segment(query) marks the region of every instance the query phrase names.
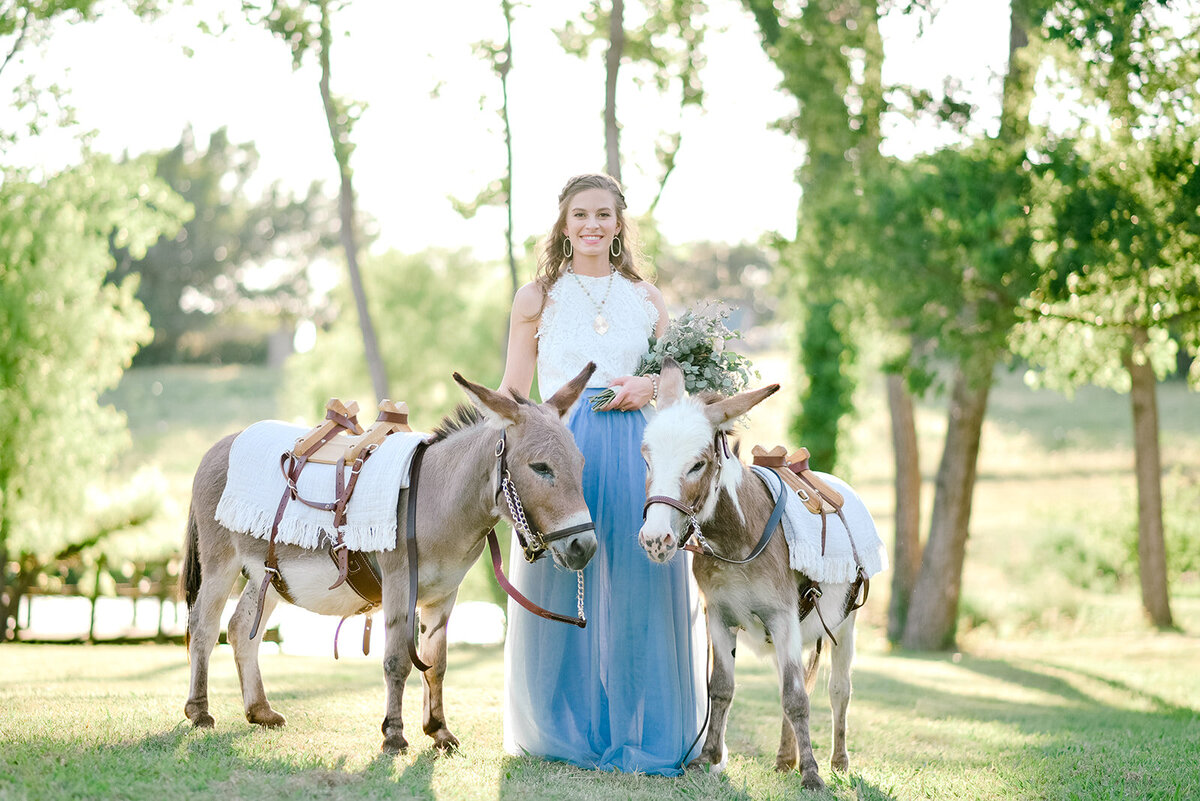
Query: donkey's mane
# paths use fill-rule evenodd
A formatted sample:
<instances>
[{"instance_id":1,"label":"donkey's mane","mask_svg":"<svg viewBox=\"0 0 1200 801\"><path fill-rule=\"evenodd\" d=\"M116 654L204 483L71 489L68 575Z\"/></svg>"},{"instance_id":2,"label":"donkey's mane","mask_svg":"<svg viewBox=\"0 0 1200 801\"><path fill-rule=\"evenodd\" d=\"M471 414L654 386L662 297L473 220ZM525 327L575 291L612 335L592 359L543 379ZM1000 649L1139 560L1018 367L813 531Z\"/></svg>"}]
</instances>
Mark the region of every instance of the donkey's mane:
<instances>
[{"instance_id":1,"label":"donkey's mane","mask_svg":"<svg viewBox=\"0 0 1200 801\"><path fill-rule=\"evenodd\" d=\"M482 415L474 405L464 403L458 405L452 413L443 418L441 422L433 430L430 443L439 442L447 438L454 433L471 428L481 423L484 419Z\"/></svg>"}]
</instances>

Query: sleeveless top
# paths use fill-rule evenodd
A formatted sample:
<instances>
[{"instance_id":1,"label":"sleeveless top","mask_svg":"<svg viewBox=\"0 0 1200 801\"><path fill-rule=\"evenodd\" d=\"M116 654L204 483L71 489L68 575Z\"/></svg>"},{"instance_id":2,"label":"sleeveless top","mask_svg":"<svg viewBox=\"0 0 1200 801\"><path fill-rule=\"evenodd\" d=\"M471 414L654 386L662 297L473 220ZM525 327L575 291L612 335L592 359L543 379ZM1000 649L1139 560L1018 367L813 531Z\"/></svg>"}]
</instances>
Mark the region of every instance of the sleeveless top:
<instances>
[{"instance_id":1,"label":"sleeveless top","mask_svg":"<svg viewBox=\"0 0 1200 801\"><path fill-rule=\"evenodd\" d=\"M611 275L612 286L608 288L609 276L591 277L564 273L551 288L536 333L538 341L537 364L539 394L544 401L578 374L590 360L598 365L589 382L588 387L607 387L615 378L633 373L641 356L647 352L660 314L646 290L618 273ZM593 323L597 313L596 305L607 293L601 312L610 326L602 336L594 328Z\"/></svg>"}]
</instances>

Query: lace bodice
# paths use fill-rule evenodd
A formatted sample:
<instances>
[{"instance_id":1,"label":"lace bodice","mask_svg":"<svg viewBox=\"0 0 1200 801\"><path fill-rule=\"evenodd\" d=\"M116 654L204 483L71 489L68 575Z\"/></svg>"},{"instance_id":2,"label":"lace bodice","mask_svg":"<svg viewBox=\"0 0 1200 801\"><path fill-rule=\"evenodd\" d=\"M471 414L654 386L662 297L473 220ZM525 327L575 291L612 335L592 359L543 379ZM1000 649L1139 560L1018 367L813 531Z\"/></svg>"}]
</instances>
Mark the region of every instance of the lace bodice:
<instances>
[{"instance_id":1,"label":"lace bodice","mask_svg":"<svg viewBox=\"0 0 1200 801\"><path fill-rule=\"evenodd\" d=\"M589 383L593 387L607 387L614 378L634 373L640 357L648 350L648 339L653 333L658 320L658 310L646 291L619 274L613 274L611 288L603 305L603 314L610 327L602 336L593 327L597 303L605 297L609 276L594 277L563 274L550 289L537 332L538 343L537 362L539 393L545 400L576 375L590 360L598 366Z\"/></svg>"}]
</instances>

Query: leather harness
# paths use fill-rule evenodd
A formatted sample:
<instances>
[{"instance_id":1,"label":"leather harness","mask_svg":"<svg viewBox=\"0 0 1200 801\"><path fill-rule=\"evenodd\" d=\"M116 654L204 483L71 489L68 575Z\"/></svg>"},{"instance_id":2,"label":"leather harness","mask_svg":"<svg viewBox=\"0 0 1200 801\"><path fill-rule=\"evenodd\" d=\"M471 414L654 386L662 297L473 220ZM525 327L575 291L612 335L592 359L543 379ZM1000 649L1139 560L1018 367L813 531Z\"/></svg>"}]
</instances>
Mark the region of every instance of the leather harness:
<instances>
[{"instance_id":1,"label":"leather harness","mask_svg":"<svg viewBox=\"0 0 1200 801\"><path fill-rule=\"evenodd\" d=\"M378 567L372 555L349 549L343 538L347 507L363 465L375 448L364 448L352 463L349 480L345 480L345 457L338 458L335 471L335 499L330 502L316 502L302 497L297 490L298 479L310 456L343 430L354 432L358 427L357 419L329 410L325 417L336 425L301 453L287 452L281 455L281 467L287 484L272 524L255 618L249 636L253 640L261 622L268 586L273 586L283 599L294 604L294 600L279 570L276 549L276 537L288 503L297 500L313 508L334 512L336 539L328 551L339 570L338 579L327 589L332 590L345 583L364 600L364 605L352 615L367 613L382 604L382 586ZM513 519L513 528L527 560L531 563L542 557L552 542L595 528L591 521L543 534L529 523L507 467L506 452L506 433L502 430L496 448L496 505L503 496ZM418 627L416 612L419 579L416 533L416 508L421 463L429 442L421 442L412 456L406 511L406 544L409 573L408 619L413 625L407 635L409 656L414 666L423 672L431 667L421 660L417 651ZM493 526L486 534L497 583L522 607L544 618L585 628L581 589L579 617L571 617L546 610L528 599L515 588L504 574L497 535ZM379 418L387 422L407 423L407 415L381 412ZM372 618L368 613L364 629L363 653L368 655ZM338 657L337 639L347 614L339 623L334 639L334 657ZM400 515L400 495L397 499L397 521Z\"/></svg>"},{"instance_id":2,"label":"leather harness","mask_svg":"<svg viewBox=\"0 0 1200 801\"><path fill-rule=\"evenodd\" d=\"M842 509L844 502L840 494L810 473L807 449L801 449L802 459L790 464L782 454L755 455L753 464L770 468L777 481L778 494L771 514L757 544L745 559L729 558L716 553L702 536L700 524L696 517L698 510L678 499L663 495L648 496L643 508L643 521L652 504L666 504L687 515L687 523L679 548L729 564L741 565L751 562L765 550L782 519L786 503L787 491L782 471L787 470L802 484L799 491L807 509L821 515L821 554L825 553L827 509L834 511L844 524L857 567L857 573L846 603L845 615L860 608L867 602L870 585ZM814 610L831 642L836 646L837 642L825 620L817 603L822 594L819 583L806 577L807 583L801 590L799 614L801 622ZM714 436L713 448L715 453L730 454L725 432L718 430Z\"/></svg>"}]
</instances>

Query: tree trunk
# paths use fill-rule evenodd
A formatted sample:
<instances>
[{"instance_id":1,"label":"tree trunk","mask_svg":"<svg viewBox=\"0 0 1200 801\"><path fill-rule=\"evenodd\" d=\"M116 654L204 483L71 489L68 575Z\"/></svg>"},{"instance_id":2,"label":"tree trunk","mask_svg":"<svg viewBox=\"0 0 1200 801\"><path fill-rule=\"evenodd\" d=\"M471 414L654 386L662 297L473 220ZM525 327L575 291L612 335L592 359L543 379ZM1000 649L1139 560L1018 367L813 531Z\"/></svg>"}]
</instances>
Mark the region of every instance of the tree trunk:
<instances>
[{"instance_id":1,"label":"tree trunk","mask_svg":"<svg viewBox=\"0 0 1200 801\"><path fill-rule=\"evenodd\" d=\"M339 119L339 114L330 90L330 52L332 40L331 25L327 1L320 2L321 22L321 39L319 55L321 69L320 90L340 175L339 201L340 237L346 255L349 274L364 343L364 352L377 400L381 401L389 397L386 372L371 319L357 257L357 244L352 173L349 165L350 149L346 131Z\"/></svg>"},{"instance_id":2,"label":"tree trunk","mask_svg":"<svg viewBox=\"0 0 1200 801\"><path fill-rule=\"evenodd\" d=\"M618 74L625 41L623 22L624 0L613 0L610 18L609 45L606 57L606 92L604 117L605 121L606 167L608 174L620 183L621 177L619 142L619 128L616 115L616 94Z\"/></svg>"},{"instance_id":3,"label":"tree trunk","mask_svg":"<svg viewBox=\"0 0 1200 801\"><path fill-rule=\"evenodd\" d=\"M6 524L2 516L4 511L0 508L0 642L4 642L15 637L18 609L15 602L13 585L8 583L8 557Z\"/></svg>"},{"instance_id":4,"label":"tree trunk","mask_svg":"<svg viewBox=\"0 0 1200 801\"><path fill-rule=\"evenodd\" d=\"M921 563L920 536L920 502L921 480L918 445L913 402L902 377L896 374L887 374L886 379L894 451L895 539L892 570L893 574L887 628L888 640L897 645L902 637L913 589Z\"/></svg>"},{"instance_id":5,"label":"tree trunk","mask_svg":"<svg viewBox=\"0 0 1200 801\"><path fill-rule=\"evenodd\" d=\"M922 563L912 595L901 644L906 648L916 650L934 650L952 647L955 642L958 606L982 428L991 382L990 369L980 374L987 376L974 385L960 363L955 369L944 450L936 481L936 490L929 536L924 551Z\"/></svg>"},{"instance_id":6,"label":"tree trunk","mask_svg":"<svg viewBox=\"0 0 1200 801\"><path fill-rule=\"evenodd\" d=\"M1138 542L1139 572L1144 610L1152 623L1160 627L1172 627L1173 622L1169 601L1164 532L1161 481L1161 463L1155 375L1149 362L1144 359L1139 363L1136 355L1143 354L1148 341L1148 332L1143 328L1134 328L1132 350L1124 355L1125 365L1131 377L1131 394L1138 503Z\"/></svg>"},{"instance_id":7,"label":"tree trunk","mask_svg":"<svg viewBox=\"0 0 1200 801\"><path fill-rule=\"evenodd\" d=\"M513 155L512 130L509 113L507 78L512 66L512 6L509 0L503 0L502 5L506 21L505 61L499 71L502 85L502 114L505 133L506 159L506 185L505 204L507 215L506 242L513 297L519 288L519 283L514 248L513 203ZM507 339L507 329L504 337Z\"/></svg>"}]
</instances>

